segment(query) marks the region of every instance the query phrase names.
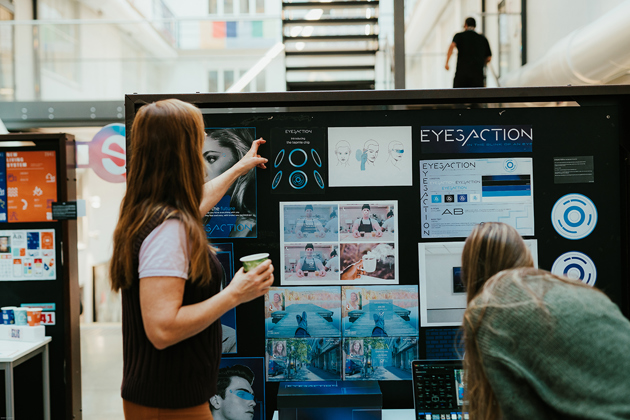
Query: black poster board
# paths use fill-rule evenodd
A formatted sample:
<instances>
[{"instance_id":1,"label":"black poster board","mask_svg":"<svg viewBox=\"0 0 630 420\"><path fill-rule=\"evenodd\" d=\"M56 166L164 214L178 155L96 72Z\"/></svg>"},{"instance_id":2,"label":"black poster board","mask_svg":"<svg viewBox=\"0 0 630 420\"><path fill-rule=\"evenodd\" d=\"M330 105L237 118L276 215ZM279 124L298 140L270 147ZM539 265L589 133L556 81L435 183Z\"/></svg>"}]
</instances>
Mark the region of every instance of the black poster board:
<instances>
[{"instance_id":1,"label":"black poster board","mask_svg":"<svg viewBox=\"0 0 630 420\"><path fill-rule=\"evenodd\" d=\"M533 230L523 238L537 241L538 266L549 271L560 255L574 250L588 255L597 268L597 285L629 316L628 221L628 158L630 129L628 125L630 94L629 86L600 86L502 89L467 89L424 91L324 92L244 94L162 95L130 95L126 102L128 133L136 110L144 103L173 97L195 104L202 110L207 127L253 127L257 136L268 140L259 152L270 159L267 170L256 170L258 237L249 239L231 238L224 239L234 244L235 259L252 253L269 252L278 272L281 259L279 203L293 201L398 200L400 284L417 285L419 280L418 243L462 242L466 237L446 238L427 237L423 234L420 161L454 159L531 159L533 191ZM286 146L286 138L276 136L277 130L325 130L338 127L359 128L369 132L370 127L411 127L412 185L330 186L334 181L327 172L324 194L317 188L311 195L293 191L289 188L276 189L278 169L274 167L280 146ZM422 130L427 127L474 127L478 129L504 127L527 127L532 138L531 150L526 147L496 152L458 153L457 149L425 147L422 143ZM559 234L551 218L553 206L570 193L588 197L597 208L597 223L592 232L581 239L570 239ZM265 336L262 298L237 308L239 357L263 357ZM380 381L385 408L412 408L411 384L404 381ZM275 409L278 384L267 383L267 416ZM419 357L426 356L423 346L427 329L421 328ZM326 135L327 144L323 154L333 146ZM273 144L278 137L283 145ZM572 225L582 223L571 218Z\"/></svg>"},{"instance_id":2,"label":"black poster board","mask_svg":"<svg viewBox=\"0 0 630 420\"><path fill-rule=\"evenodd\" d=\"M81 418L81 372L79 326L80 303L78 279L77 242L77 220L38 220L40 221L0 223L0 230L26 232L54 232L54 277L50 279L0 281L0 306L19 306L23 304L46 304L42 312L48 314L47 321L55 324L45 325L45 335L52 338L49 347L50 406L52 419ZM66 134L10 134L0 136L0 152L6 153L31 151L54 152L56 159L56 202L76 200L76 165L74 136ZM37 356L15 368L15 406L16 418L42 419L43 403L38 388L42 380L41 357ZM0 414L5 412L4 398L0 398ZM4 396L4 379L0 384L0 389Z\"/></svg>"}]
</instances>

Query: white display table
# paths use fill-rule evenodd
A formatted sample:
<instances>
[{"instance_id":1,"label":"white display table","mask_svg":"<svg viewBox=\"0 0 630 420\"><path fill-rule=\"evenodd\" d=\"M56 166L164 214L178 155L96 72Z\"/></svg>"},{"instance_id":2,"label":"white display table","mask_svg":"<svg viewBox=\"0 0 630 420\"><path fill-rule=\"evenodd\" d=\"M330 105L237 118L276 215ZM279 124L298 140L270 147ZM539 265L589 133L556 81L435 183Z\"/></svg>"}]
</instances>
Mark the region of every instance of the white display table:
<instances>
[{"instance_id":1,"label":"white display table","mask_svg":"<svg viewBox=\"0 0 630 420\"><path fill-rule=\"evenodd\" d=\"M414 420L414 409L383 409L382 412L382 420ZM278 411L275 411L272 420L278 420L279 416Z\"/></svg>"},{"instance_id":2,"label":"white display table","mask_svg":"<svg viewBox=\"0 0 630 420\"><path fill-rule=\"evenodd\" d=\"M4 340L0 340L0 370L5 370L5 385L6 419L15 419L14 392L13 368L30 359L38 354L42 353L43 402L44 408L44 420L50 420L50 400L49 377L49 355L48 344L52 339L46 336L44 340L35 342Z\"/></svg>"}]
</instances>

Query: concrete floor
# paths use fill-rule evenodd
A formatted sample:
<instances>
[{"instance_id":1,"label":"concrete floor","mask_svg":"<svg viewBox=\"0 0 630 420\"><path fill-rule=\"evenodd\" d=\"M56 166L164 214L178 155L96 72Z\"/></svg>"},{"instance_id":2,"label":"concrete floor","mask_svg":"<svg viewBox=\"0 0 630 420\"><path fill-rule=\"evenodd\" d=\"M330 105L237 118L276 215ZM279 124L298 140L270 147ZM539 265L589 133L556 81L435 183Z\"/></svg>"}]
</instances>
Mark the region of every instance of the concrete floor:
<instances>
[{"instance_id":1,"label":"concrete floor","mask_svg":"<svg viewBox=\"0 0 630 420\"><path fill-rule=\"evenodd\" d=\"M122 343L122 329L120 323L96 323L81 325L82 400L83 420L124 420L120 390L123 368Z\"/></svg>"}]
</instances>

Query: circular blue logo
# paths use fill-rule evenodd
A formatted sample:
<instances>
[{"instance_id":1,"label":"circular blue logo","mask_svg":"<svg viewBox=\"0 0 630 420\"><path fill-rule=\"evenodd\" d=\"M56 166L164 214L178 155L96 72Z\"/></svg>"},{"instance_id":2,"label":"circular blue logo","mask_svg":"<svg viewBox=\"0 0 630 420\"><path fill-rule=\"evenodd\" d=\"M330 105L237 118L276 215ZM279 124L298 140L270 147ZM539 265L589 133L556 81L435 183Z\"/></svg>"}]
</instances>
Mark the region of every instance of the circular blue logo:
<instances>
[{"instance_id":1,"label":"circular blue logo","mask_svg":"<svg viewBox=\"0 0 630 420\"><path fill-rule=\"evenodd\" d=\"M596 225L598 216L596 207L592 201L586 196L579 194L567 194L559 199L553 206L551 217L553 226L557 233L566 238L572 240L577 240L585 238L592 232Z\"/></svg>"},{"instance_id":2,"label":"circular blue logo","mask_svg":"<svg viewBox=\"0 0 630 420\"><path fill-rule=\"evenodd\" d=\"M592 286L595 284L597 277L597 272L596 267L592 260L586 255L580 252L574 251L563 254L555 260L551 270L553 274L564 276L575 280L579 280L588 285Z\"/></svg>"}]
</instances>

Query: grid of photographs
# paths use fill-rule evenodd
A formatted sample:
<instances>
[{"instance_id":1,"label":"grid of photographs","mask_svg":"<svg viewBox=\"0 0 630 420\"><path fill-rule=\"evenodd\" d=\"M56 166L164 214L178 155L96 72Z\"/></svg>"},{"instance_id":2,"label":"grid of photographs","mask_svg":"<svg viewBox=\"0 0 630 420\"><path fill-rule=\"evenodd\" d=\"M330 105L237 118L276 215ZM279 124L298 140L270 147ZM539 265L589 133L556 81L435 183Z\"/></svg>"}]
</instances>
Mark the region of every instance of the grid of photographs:
<instances>
[{"instance_id":1,"label":"grid of photographs","mask_svg":"<svg viewBox=\"0 0 630 420\"><path fill-rule=\"evenodd\" d=\"M365 380L411 380L411 361L418 357L418 286L386 286L300 287L273 287L265 296L266 357L267 381Z\"/></svg>"},{"instance_id":2,"label":"grid of photographs","mask_svg":"<svg viewBox=\"0 0 630 420\"><path fill-rule=\"evenodd\" d=\"M370 201L366 202L280 202L281 258L281 285L398 284L398 256L397 201Z\"/></svg>"}]
</instances>

